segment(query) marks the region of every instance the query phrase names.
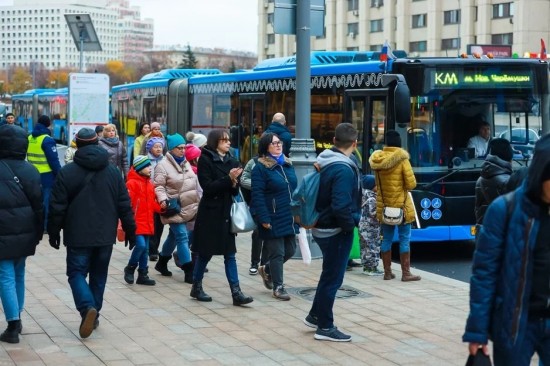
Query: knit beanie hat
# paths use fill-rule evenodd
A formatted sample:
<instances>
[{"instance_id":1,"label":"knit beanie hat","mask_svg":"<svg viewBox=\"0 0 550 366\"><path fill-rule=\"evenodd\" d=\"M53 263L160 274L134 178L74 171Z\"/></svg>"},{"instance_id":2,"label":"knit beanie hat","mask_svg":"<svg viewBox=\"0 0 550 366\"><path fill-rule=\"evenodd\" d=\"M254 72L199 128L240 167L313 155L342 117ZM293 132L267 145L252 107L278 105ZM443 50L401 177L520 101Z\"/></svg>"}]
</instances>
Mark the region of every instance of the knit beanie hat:
<instances>
[{"instance_id":1,"label":"knit beanie hat","mask_svg":"<svg viewBox=\"0 0 550 366\"><path fill-rule=\"evenodd\" d=\"M75 142L78 148L80 148L87 145L97 145L98 143L98 136L95 131L89 128L83 128L79 130L75 136Z\"/></svg>"},{"instance_id":2,"label":"knit beanie hat","mask_svg":"<svg viewBox=\"0 0 550 366\"><path fill-rule=\"evenodd\" d=\"M142 155L138 155L134 158L133 163L134 169L138 172L145 168L146 167L151 165L151 161L150 160L147 156Z\"/></svg>"},{"instance_id":3,"label":"knit beanie hat","mask_svg":"<svg viewBox=\"0 0 550 366\"><path fill-rule=\"evenodd\" d=\"M201 156L201 150L196 146L192 144L187 144L186 147L185 156L187 161L191 161Z\"/></svg>"},{"instance_id":4,"label":"knit beanie hat","mask_svg":"<svg viewBox=\"0 0 550 366\"><path fill-rule=\"evenodd\" d=\"M207 139L207 138L205 135L197 133L196 135L195 133L193 140L192 139L192 144L200 148L206 145Z\"/></svg>"},{"instance_id":5,"label":"knit beanie hat","mask_svg":"<svg viewBox=\"0 0 550 366\"><path fill-rule=\"evenodd\" d=\"M152 122L150 125L151 131L154 128L161 128L161 126L159 122Z\"/></svg>"},{"instance_id":6,"label":"knit beanie hat","mask_svg":"<svg viewBox=\"0 0 550 366\"><path fill-rule=\"evenodd\" d=\"M175 133L175 134L167 136L167 144L168 150L172 150L176 147L180 145L185 144L186 142L182 135Z\"/></svg>"},{"instance_id":7,"label":"knit beanie hat","mask_svg":"<svg viewBox=\"0 0 550 366\"><path fill-rule=\"evenodd\" d=\"M45 127L49 127L51 124L50 118L48 116L44 115L43 115L39 117L37 123L39 123L45 126Z\"/></svg>"},{"instance_id":8,"label":"knit beanie hat","mask_svg":"<svg viewBox=\"0 0 550 366\"><path fill-rule=\"evenodd\" d=\"M362 185L364 189L372 190L375 186L375 179L374 175L364 175L362 179Z\"/></svg>"},{"instance_id":9,"label":"knit beanie hat","mask_svg":"<svg viewBox=\"0 0 550 366\"><path fill-rule=\"evenodd\" d=\"M386 146L391 147L401 147L401 138L398 132L394 130L388 130L386 134Z\"/></svg>"},{"instance_id":10,"label":"knit beanie hat","mask_svg":"<svg viewBox=\"0 0 550 366\"><path fill-rule=\"evenodd\" d=\"M492 155L496 156L505 161L511 161L513 157L513 150L508 140L501 138L495 138L490 141L488 147L488 153Z\"/></svg>"},{"instance_id":11,"label":"knit beanie hat","mask_svg":"<svg viewBox=\"0 0 550 366\"><path fill-rule=\"evenodd\" d=\"M157 137L153 137L148 140L146 144L146 151L149 152L154 145L158 143L160 143L164 149L165 144L165 140L162 138Z\"/></svg>"}]
</instances>

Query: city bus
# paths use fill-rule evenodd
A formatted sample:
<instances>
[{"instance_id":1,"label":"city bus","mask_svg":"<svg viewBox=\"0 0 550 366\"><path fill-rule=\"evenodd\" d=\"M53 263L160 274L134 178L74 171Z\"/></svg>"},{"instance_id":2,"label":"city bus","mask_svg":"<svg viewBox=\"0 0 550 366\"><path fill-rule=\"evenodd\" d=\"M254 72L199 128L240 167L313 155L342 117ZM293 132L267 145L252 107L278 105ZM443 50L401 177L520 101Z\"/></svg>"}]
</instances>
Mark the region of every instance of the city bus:
<instances>
[{"instance_id":1,"label":"city bus","mask_svg":"<svg viewBox=\"0 0 550 366\"><path fill-rule=\"evenodd\" d=\"M13 112L19 124L31 134L35 123L41 115L46 115L51 118L52 136L58 144L68 145L68 128L67 119L68 97L68 88L61 88L57 89L34 89L28 90L21 94L12 95L12 106Z\"/></svg>"},{"instance_id":2,"label":"city bus","mask_svg":"<svg viewBox=\"0 0 550 366\"><path fill-rule=\"evenodd\" d=\"M359 131L358 156L364 173L370 173L368 159L372 151L383 148L386 130L395 129L400 133L404 148L409 151L418 186L412 193L418 218L413 225L412 242L470 240L475 237L474 188L484 158L476 158L467 147L468 139L477 134L478 123L485 121L491 125L492 136L511 136L513 146L522 153L515 156L514 168L528 164L532 152L531 129L540 135L549 132L549 69L546 60L522 59L459 58L407 58L400 52L393 51L400 58L381 61L379 52L311 52L311 133L317 152L331 146L335 127L342 122L351 122ZM292 133L295 126L296 88L296 61L294 57L265 60L250 71L206 76L197 76L171 82L168 95L168 133L192 131L206 133L213 128L231 128L233 144L237 151L243 147L243 142L260 124L265 130L275 112L286 114L287 124ZM397 95L397 82L385 83L389 77L409 87L406 100ZM406 120L397 117L404 109L408 112Z\"/></svg>"},{"instance_id":3,"label":"city bus","mask_svg":"<svg viewBox=\"0 0 550 366\"><path fill-rule=\"evenodd\" d=\"M168 104L167 102L169 85L176 79L185 79L195 75L203 75L218 74L221 72L216 69L168 69L145 75L141 78L139 82L129 83L112 87L111 92L111 105L112 121L116 124L121 140L126 147L128 152L131 153L139 124L143 122L159 122L161 126L161 131L165 134L167 130L166 126L166 122L168 111Z\"/></svg>"}]
</instances>

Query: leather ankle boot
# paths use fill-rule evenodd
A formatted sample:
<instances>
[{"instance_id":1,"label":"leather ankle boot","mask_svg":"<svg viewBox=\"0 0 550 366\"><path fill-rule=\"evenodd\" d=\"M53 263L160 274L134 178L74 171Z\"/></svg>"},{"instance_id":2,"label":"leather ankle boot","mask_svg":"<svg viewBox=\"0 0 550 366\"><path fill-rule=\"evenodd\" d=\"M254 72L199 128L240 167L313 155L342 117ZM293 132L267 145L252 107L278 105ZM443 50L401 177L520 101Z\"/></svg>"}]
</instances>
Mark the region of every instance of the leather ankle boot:
<instances>
[{"instance_id":1,"label":"leather ankle boot","mask_svg":"<svg viewBox=\"0 0 550 366\"><path fill-rule=\"evenodd\" d=\"M382 262L383 260L384 274L383 279L386 280L391 280L395 278L395 275L392 273L391 268L391 250L390 250L386 252L381 252Z\"/></svg>"},{"instance_id":2,"label":"leather ankle boot","mask_svg":"<svg viewBox=\"0 0 550 366\"><path fill-rule=\"evenodd\" d=\"M210 302L213 300L212 299L209 295L205 293L202 287L202 281L193 281L193 285L190 294L190 296L202 302Z\"/></svg>"},{"instance_id":3,"label":"leather ankle boot","mask_svg":"<svg viewBox=\"0 0 550 366\"><path fill-rule=\"evenodd\" d=\"M193 282L193 271L194 267L193 262L188 262L190 263L183 264L181 267L185 274L184 278L184 282L187 283L192 284Z\"/></svg>"},{"instance_id":4,"label":"leather ankle boot","mask_svg":"<svg viewBox=\"0 0 550 366\"><path fill-rule=\"evenodd\" d=\"M155 280L152 279L148 277L148 269L147 267L143 269L138 269L138 277L136 283L137 284L143 285L152 286L156 284Z\"/></svg>"},{"instance_id":5,"label":"leather ankle boot","mask_svg":"<svg viewBox=\"0 0 550 366\"><path fill-rule=\"evenodd\" d=\"M134 266L128 265L124 268L124 280L129 284L133 284L134 282L134 273L137 267L138 266Z\"/></svg>"},{"instance_id":6,"label":"leather ankle boot","mask_svg":"<svg viewBox=\"0 0 550 366\"><path fill-rule=\"evenodd\" d=\"M19 343L19 330L21 327L21 321L19 320L15 320L11 321L8 321L8 326L4 332L0 335L0 341L8 343L13 343L11 344Z\"/></svg>"},{"instance_id":7,"label":"leather ankle boot","mask_svg":"<svg viewBox=\"0 0 550 366\"><path fill-rule=\"evenodd\" d=\"M417 281L421 280L421 276L413 275L410 271L410 252L405 252L407 253L401 253L400 255L400 259L402 271L402 281L406 282L411 281Z\"/></svg>"},{"instance_id":8,"label":"leather ankle boot","mask_svg":"<svg viewBox=\"0 0 550 366\"><path fill-rule=\"evenodd\" d=\"M171 256L165 256L159 255L159 257L158 261L155 266L155 270L156 270L161 273L162 276L172 276L172 272L168 270L167 265L169 261L171 258Z\"/></svg>"},{"instance_id":9,"label":"leather ankle boot","mask_svg":"<svg viewBox=\"0 0 550 366\"><path fill-rule=\"evenodd\" d=\"M253 302L253 297L244 295L240 288L239 284L234 284L236 285L230 285L232 297L233 299L233 305L236 306L244 305Z\"/></svg>"}]
</instances>

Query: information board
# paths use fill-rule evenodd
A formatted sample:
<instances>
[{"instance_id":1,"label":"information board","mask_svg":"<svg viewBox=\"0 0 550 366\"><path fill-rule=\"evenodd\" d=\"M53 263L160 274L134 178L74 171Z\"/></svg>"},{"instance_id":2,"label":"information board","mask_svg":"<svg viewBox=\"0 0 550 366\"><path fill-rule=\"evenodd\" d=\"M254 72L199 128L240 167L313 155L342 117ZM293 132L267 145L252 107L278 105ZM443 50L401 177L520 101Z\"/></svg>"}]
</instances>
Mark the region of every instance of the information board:
<instances>
[{"instance_id":1,"label":"information board","mask_svg":"<svg viewBox=\"0 0 550 366\"><path fill-rule=\"evenodd\" d=\"M69 111L68 113L70 137L72 141L78 130L85 127L93 129L98 125L105 125L109 123L109 76L105 74L95 73L71 73L69 76Z\"/></svg>"}]
</instances>

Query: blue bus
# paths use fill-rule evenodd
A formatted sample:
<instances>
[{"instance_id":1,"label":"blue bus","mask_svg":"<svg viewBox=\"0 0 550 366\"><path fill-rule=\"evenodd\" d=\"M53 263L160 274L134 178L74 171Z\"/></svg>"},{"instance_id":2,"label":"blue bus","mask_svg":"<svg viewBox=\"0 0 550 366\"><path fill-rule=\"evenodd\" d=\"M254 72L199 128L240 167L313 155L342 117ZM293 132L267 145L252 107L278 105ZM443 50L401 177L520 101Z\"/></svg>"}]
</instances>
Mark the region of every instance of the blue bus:
<instances>
[{"instance_id":1,"label":"blue bus","mask_svg":"<svg viewBox=\"0 0 550 366\"><path fill-rule=\"evenodd\" d=\"M335 127L342 122L351 122L360 132L359 154L364 173L369 173L368 158L374 150L383 148L386 130L395 129L400 133L404 148L408 150L418 184L412 194L418 218L413 227L411 241L438 241L470 240L475 237L474 190L483 160L475 157L467 146L468 139L477 134L479 121L487 121L491 126L492 136L517 136L510 141L522 154L516 156L515 168L528 163L532 149L529 130L534 130L540 135L549 132L549 69L546 60L522 59L461 58L408 58L401 52L393 52L400 58L381 61L379 52L311 52L311 134L318 152L331 146ZM273 114L280 111L286 115L288 127L293 131L295 124L296 84L296 60L294 56L267 60L257 65L253 70L172 80L168 89L167 129L168 133L192 131L206 133L213 128L231 128L233 146L241 150L245 140L258 126L267 127ZM398 90L399 84L409 88L405 100ZM526 133L517 133L519 128Z\"/></svg>"},{"instance_id":2,"label":"blue bus","mask_svg":"<svg viewBox=\"0 0 550 366\"><path fill-rule=\"evenodd\" d=\"M12 108L18 123L30 133L31 133L39 116L44 115L49 116L52 122L52 136L59 144L68 145L68 126L67 122L68 102L68 88L61 88L59 89L34 89L28 90L21 94L12 95Z\"/></svg>"}]
</instances>

